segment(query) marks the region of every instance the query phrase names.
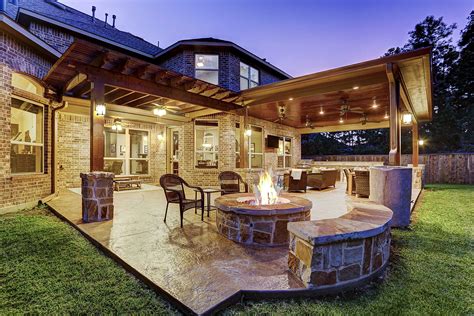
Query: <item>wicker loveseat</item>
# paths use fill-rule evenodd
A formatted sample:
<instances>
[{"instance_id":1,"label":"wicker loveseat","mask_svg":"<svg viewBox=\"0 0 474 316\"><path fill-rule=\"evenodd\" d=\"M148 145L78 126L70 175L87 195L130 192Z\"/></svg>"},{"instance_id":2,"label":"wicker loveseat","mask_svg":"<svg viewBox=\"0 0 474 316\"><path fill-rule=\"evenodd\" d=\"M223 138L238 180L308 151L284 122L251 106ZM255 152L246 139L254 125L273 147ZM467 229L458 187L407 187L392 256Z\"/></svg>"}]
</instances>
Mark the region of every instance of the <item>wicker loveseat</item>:
<instances>
[{"instance_id":1,"label":"wicker loveseat","mask_svg":"<svg viewBox=\"0 0 474 316\"><path fill-rule=\"evenodd\" d=\"M337 176L338 174L338 170L334 169L327 169L325 170L323 169L318 172L308 174L307 179L307 186L313 188L320 190L330 187L335 187Z\"/></svg>"}]
</instances>

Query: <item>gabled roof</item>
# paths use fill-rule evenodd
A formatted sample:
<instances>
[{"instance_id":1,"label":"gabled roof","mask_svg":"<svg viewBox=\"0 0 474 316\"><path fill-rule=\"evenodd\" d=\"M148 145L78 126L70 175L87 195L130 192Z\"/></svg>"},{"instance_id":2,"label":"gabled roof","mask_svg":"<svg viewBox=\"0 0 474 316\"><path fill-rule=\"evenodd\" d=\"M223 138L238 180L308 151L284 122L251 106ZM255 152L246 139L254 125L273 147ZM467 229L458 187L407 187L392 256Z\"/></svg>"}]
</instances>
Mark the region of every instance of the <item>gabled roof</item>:
<instances>
[{"instance_id":1,"label":"gabled roof","mask_svg":"<svg viewBox=\"0 0 474 316\"><path fill-rule=\"evenodd\" d=\"M293 77L264 59L257 56L249 51L234 43L230 41L209 37L207 38L200 38L181 40L175 43L164 49L155 56L159 59L159 58L169 53L182 46L206 46L225 47L229 47L235 50L249 58L279 74L283 79L288 79Z\"/></svg>"},{"instance_id":2,"label":"gabled roof","mask_svg":"<svg viewBox=\"0 0 474 316\"><path fill-rule=\"evenodd\" d=\"M82 12L65 5L55 0L18 0L17 6L8 1L6 13L13 19L22 22L32 18L44 21L73 31L85 35L130 51L150 57L154 56L162 50L159 47L148 42L141 38L113 27L109 24L106 25L104 21L96 17L94 22L91 16Z\"/></svg>"}]
</instances>

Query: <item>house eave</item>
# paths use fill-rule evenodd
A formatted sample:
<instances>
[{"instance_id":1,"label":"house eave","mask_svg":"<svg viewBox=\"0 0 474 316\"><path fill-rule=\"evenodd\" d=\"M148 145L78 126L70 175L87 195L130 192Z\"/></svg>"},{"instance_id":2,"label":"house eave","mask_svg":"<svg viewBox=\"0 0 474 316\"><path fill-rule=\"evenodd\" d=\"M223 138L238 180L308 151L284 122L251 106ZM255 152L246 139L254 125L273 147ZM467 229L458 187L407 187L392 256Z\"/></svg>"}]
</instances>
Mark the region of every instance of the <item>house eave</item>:
<instances>
[{"instance_id":1,"label":"house eave","mask_svg":"<svg viewBox=\"0 0 474 316\"><path fill-rule=\"evenodd\" d=\"M23 27L7 16L1 12L0 17L0 29L1 29L21 40L29 45L34 47L47 56L52 59L58 59L62 54L51 46L36 36L31 33Z\"/></svg>"}]
</instances>

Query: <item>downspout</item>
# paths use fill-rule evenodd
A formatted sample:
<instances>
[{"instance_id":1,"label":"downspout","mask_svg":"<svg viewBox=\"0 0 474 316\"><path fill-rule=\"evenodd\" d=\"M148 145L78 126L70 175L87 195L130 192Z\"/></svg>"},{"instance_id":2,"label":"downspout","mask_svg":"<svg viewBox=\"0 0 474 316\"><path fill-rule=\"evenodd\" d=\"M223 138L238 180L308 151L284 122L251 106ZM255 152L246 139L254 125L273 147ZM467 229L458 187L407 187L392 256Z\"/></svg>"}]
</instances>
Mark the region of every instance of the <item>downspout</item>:
<instances>
[{"instance_id":1,"label":"downspout","mask_svg":"<svg viewBox=\"0 0 474 316\"><path fill-rule=\"evenodd\" d=\"M56 112L63 109L67 108L68 104L68 102L67 101L63 101L63 103L59 106L52 109L52 135L51 164L52 171L51 178L51 193L52 195L56 194L56 185L57 163L56 159L57 155L56 155L57 133L57 125Z\"/></svg>"}]
</instances>

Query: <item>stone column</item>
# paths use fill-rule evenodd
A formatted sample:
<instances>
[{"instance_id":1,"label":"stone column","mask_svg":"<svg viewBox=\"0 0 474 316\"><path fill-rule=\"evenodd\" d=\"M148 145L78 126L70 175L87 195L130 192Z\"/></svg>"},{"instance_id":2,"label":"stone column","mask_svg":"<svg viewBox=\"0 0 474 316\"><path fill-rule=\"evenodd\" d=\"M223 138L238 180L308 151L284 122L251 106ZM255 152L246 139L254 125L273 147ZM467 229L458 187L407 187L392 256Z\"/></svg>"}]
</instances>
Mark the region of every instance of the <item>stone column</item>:
<instances>
[{"instance_id":1,"label":"stone column","mask_svg":"<svg viewBox=\"0 0 474 316\"><path fill-rule=\"evenodd\" d=\"M391 225L391 227L405 227L410 225L412 185L412 168L402 167L392 167L382 166L380 167L374 167L370 168L370 200L383 205L392 210L393 214Z\"/></svg>"},{"instance_id":2,"label":"stone column","mask_svg":"<svg viewBox=\"0 0 474 316\"><path fill-rule=\"evenodd\" d=\"M113 218L114 207L113 202L113 182L114 174L107 172L91 172L87 173L81 173L80 176L82 180L82 216L83 222L93 222L109 220Z\"/></svg>"}]
</instances>

